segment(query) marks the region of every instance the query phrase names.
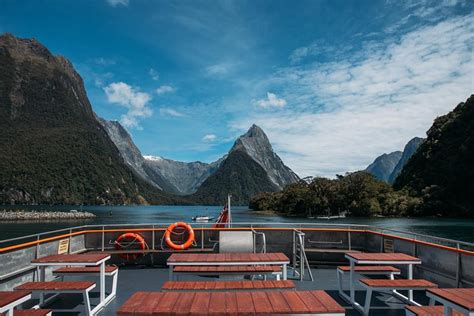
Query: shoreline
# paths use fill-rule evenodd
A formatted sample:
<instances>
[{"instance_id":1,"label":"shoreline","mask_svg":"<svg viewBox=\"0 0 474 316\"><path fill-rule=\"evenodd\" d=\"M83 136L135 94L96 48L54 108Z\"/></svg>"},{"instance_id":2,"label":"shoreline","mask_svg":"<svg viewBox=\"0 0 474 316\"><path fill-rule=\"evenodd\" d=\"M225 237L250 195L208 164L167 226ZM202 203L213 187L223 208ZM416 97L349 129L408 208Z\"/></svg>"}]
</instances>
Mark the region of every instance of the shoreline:
<instances>
[{"instance_id":1,"label":"shoreline","mask_svg":"<svg viewBox=\"0 0 474 316\"><path fill-rule=\"evenodd\" d=\"M84 211L65 211L27 210L4 210L6 209L0 211L0 222L23 221L55 220L80 220L96 218L97 216L92 213Z\"/></svg>"}]
</instances>

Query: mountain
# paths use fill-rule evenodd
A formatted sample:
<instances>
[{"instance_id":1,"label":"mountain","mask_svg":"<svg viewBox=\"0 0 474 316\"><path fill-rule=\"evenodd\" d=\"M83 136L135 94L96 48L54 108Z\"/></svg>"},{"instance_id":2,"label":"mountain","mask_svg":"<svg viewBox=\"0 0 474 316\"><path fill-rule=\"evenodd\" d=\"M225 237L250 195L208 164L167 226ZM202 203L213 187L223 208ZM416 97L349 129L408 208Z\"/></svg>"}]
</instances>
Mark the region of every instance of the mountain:
<instances>
[{"instance_id":1,"label":"mountain","mask_svg":"<svg viewBox=\"0 0 474 316\"><path fill-rule=\"evenodd\" d=\"M188 197L193 201L204 204L222 204L226 199L227 194L232 194L232 200L234 204L243 205L247 205L251 197L260 192L273 192L281 190L285 186L296 182L299 180L298 176L285 165L280 158L273 150L267 136L260 127L253 125L246 133L238 138L229 152L227 156L221 163L218 169L206 179L195 193Z\"/></svg>"},{"instance_id":2,"label":"mountain","mask_svg":"<svg viewBox=\"0 0 474 316\"><path fill-rule=\"evenodd\" d=\"M145 163L148 168L152 170L166 180L169 186L173 188L173 190L176 194L185 195L194 193L203 182L214 172L215 172L225 157L211 163L206 163L198 161L194 162L185 162L177 161L160 157L150 156L145 156Z\"/></svg>"},{"instance_id":3,"label":"mountain","mask_svg":"<svg viewBox=\"0 0 474 316\"><path fill-rule=\"evenodd\" d=\"M373 163L368 166L365 171L371 173L376 179L387 182L395 167L396 167L402 156L402 152L396 151L391 153L382 155L376 158Z\"/></svg>"},{"instance_id":4,"label":"mountain","mask_svg":"<svg viewBox=\"0 0 474 316\"><path fill-rule=\"evenodd\" d=\"M394 185L395 189L403 189L414 195L423 199L422 208L419 212L423 215L432 215L439 214L447 216L459 216L474 217L474 167L474 94L465 101L457 105L453 111L436 119L427 133L427 138L421 145L402 170L400 174L396 179Z\"/></svg>"},{"instance_id":5,"label":"mountain","mask_svg":"<svg viewBox=\"0 0 474 316\"><path fill-rule=\"evenodd\" d=\"M405 165L412 156L416 151L421 144L425 139L419 137L415 137L409 141L404 148L403 153L397 164L390 175L387 181L391 184L393 184Z\"/></svg>"},{"instance_id":6,"label":"mountain","mask_svg":"<svg viewBox=\"0 0 474 316\"><path fill-rule=\"evenodd\" d=\"M137 148L128 132L126 130L118 121L109 121L101 118L97 118L98 120L105 129L108 135L118 149L125 162L137 175L157 188L173 194L178 194L181 193L158 172L154 170L154 168L150 167L138 148Z\"/></svg>"},{"instance_id":7,"label":"mountain","mask_svg":"<svg viewBox=\"0 0 474 316\"><path fill-rule=\"evenodd\" d=\"M99 121L105 129L107 133L118 149L122 157L129 167L141 178L156 187L170 193L180 195L185 195L194 193L207 177L217 169L223 158L210 164L201 162L182 162L155 156L143 156L124 127L117 121L110 121L98 118Z\"/></svg>"},{"instance_id":8,"label":"mountain","mask_svg":"<svg viewBox=\"0 0 474 316\"><path fill-rule=\"evenodd\" d=\"M268 138L262 129L256 125L254 123L245 134L239 137L230 151L230 152L242 150L261 166L266 172L271 181L279 190L284 188L287 185L299 181L299 177L289 168L285 165L281 159L274 151Z\"/></svg>"},{"instance_id":9,"label":"mountain","mask_svg":"<svg viewBox=\"0 0 474 316\"><path fill-rule=\"evenodd\" d=\"M8 34L2 34L0 38L0 149L0 203L37 203L74 204L85 203L90 204L171 203L175 200L142 180L129 169L103 127L97 120L87 96L82 79L67 59L51 54L48 49L33 39L20 39Z\"/></svg>"}]
</instances>

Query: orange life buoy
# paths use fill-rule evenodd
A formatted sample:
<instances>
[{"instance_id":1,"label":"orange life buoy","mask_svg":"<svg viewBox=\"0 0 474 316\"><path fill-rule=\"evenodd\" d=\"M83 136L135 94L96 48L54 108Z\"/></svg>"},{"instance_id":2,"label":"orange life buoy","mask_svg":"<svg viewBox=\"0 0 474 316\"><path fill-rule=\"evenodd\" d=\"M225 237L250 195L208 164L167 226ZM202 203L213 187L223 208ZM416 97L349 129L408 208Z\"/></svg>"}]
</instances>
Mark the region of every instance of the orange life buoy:
<instances>
[{"instance_id":1,"label":"orange life buoy","mask_svg":"<svg viewBox=\"0 0 474 316\"><path fill-rule=\"evenodd\" d=\"M116 239L115 244L115 248L118 250L127 250L130 245L138 244L139 250L145 250L147 247L145 240L141 235L137 233L128 232L121 235ZM118 255L125 260L136 260L139 256L144 255L141 253L122 253ZM133 250L137 250L135 247Z\"/></svg>"},{"instance_id":2,"label":"orange life buoy","mask_svg":"<svg viewBox=\"0 0 474 316\"><path fill-rule=\"evenodd\" d=\"M184 250L189 248L193 243L195 239L195 235L193 230L191 226L184 222L176 222L176 223L169 225L164 235L166 243L170 248L177 250ZM185 243L181 244L175 244L171 239L171 235L172 231L177 227L182 227L186 229L189 235L189 236Z\"/></svg>"}]
</instances>

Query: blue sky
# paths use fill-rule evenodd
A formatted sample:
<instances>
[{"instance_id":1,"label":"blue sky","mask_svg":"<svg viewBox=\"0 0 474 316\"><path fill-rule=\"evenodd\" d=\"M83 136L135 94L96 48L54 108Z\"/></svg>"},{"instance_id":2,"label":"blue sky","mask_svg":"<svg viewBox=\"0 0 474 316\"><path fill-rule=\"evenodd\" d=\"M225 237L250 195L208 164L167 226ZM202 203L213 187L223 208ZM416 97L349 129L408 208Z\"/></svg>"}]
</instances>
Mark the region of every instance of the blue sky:
<instances>
[{"instance_id":1,"label":"blue sky","mask_svg":"<svg viewBox=\"0 0 474 316\"><path fill-rule=\"evenodd\" d=\"M119 120L126 126L142 153L187 161L213 161L227 152L235 138L255 123L265 130L278 154L299 176L318 175L329 176L363 168L380 154L402 149L405 143L414 136L423 136L435 117L447 112L474 92L473 38L474 34L474 6L472 1L457 0L429 1L378 1L344 0L316 1L190 1L101 0L89 1L24 1L0 0L0 32L10 32L19 37L35 37L53 52L70 59L84 79L94 110L100 117Z\"/></svg>"}]
</instances>

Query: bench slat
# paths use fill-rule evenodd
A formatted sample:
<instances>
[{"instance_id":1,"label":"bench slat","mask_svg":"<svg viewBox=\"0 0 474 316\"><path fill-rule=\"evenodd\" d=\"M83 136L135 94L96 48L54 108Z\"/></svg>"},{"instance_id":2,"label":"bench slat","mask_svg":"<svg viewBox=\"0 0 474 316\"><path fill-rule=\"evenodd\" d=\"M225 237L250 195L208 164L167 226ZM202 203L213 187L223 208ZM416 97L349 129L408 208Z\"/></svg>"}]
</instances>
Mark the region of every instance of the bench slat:
<instances>
[{"instance_id":1,"label":"bench slat","mask_svg":"<svg viewBox=\"0 0 474 316\"><path fill-rule=\"evenodd\" d=\"M65 282L54 281L50 282L28 282L19 286L14 289L17 290L41 291L51 290L52 291L76 291L86 290L90 288L95 286L95 282L85 281L75 281L73 282L69 281Z\"/></svg>"},{"instance_id":2,"label":"bench slat","mask_svg":"<svg viewBox=\"0 0 474 316\"><path fill-rule=\"evenodd\" d=\"M392 266L355 266L354 269L355 272L386 272L399 273L400 271L401 270L397 268ZM350 270L350 266L339 266L336 268L344 272L349 272Z\"/></svg>"},{"instance_id":3,"label":"bench slat","mask_svg":"<svg viewBox=\"0 0 474 316\"><path fill-rule=\"evenodd\" d=\"M45 316L53 312L49 309L30 309L28 310L14 310L14 316Z\"/></svg>"},{"instance_id":4,"label":"bench slat","mask_svg":"<svg viewBox=\"0 0 474 316\"><path fill-rule=\"evenodd\" d=\"M28 295L32 293L31 292L25 291L4 291L0 292L0 307L3 307L8 305L23 298Z\"/></svg>"},{"instance_id":5,"label":"bench slat","mask_svg":"<svg viewBox=\"0 0 474 316\"><path fill-rule=\"evenodd\" d=\"M359 281L369 286L375 288L392 288L396 289L397 288L434 288L438 287L438 285L429 281L422 279L398 279L394 280L382 279L362 279Z\"/></svg>"},{"instance_id":6,"label":"bench slat","mask_svg":"<svg viewBox=\"0 0 474 316\"><path fill-rule=\"evenodd\" d=\"M66 267L60 268L54 271L53 273L58 274L64 274L85 273L100 273L100 267L97 267L93 266L91 267ZM105 268L105 272L107 273L111 273L119 269L118 268L117 266L106 266Z\"/></svg>"},{"instance_id":7,"label":"bench slat","mask_svg":"<svg viewBox=\"0 0 474 316\"><path fill-rule=\"evenodd\" d=\"M161 289L166 290L220 290L243 289L284 289L295 288L294 282L290 280L286 280L278 281L269 280L267 281L194 281L196 282L169 281L165 282Z\"/></svg>"},{"instance_id":8,"label":"bench slat","mask_svg":"<svg viewBox=\"0 0 474 316\"><path fill-rule=\"evenodd\" d=\"M444 306L414 306L408 305L404 307L414 314L418 316L443 316L444 314ZM452 311L454 316L463 316L463 313L454 310Z\"/></svg>"},{"instance_id":9,"label":"bench slat","mask_svg":"<svg viewBox=\"0 0 474 316\"><path fill-rule=\"evenodd\" d=\"M251 272L255 273L262 272L281 272L282 270L281 266L266 265L268 266L176 266L173 270L173 272L187 272L191 273L198 272L208 273L210 272L214 273L221 272L225 273L246 272Z\"/></svg>"}]
</instances>

